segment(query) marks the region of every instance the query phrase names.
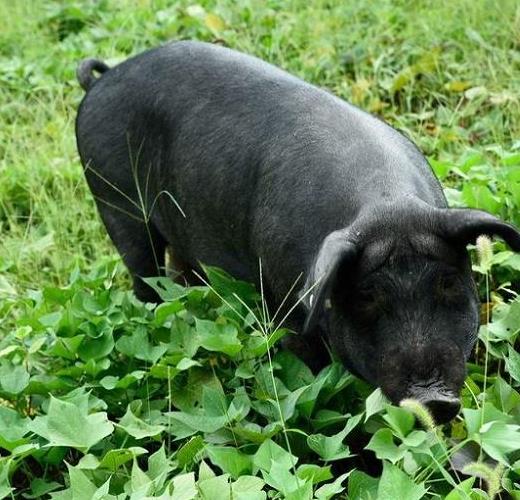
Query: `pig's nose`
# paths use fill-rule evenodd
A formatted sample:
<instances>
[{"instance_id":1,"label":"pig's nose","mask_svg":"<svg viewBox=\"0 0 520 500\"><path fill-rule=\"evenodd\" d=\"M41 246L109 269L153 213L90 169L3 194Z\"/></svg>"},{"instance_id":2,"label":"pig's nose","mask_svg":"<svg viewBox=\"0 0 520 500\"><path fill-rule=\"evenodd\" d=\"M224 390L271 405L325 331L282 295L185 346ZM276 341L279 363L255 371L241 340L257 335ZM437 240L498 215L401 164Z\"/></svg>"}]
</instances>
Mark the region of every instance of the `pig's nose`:
<instances>
[{"instance_id":1,"label":"pig's nose","mask_svg":"<svg viewBox=\"0 0 520 500\"><path fill-rule=\"evenodd\" d=\"M460 408L460 403L459 399L453 396L437 396L439 397L430 398L422 402L429 410L432 414L436 423L441 424L448 422L456 416Z\"/></svg>"}]
</instances>

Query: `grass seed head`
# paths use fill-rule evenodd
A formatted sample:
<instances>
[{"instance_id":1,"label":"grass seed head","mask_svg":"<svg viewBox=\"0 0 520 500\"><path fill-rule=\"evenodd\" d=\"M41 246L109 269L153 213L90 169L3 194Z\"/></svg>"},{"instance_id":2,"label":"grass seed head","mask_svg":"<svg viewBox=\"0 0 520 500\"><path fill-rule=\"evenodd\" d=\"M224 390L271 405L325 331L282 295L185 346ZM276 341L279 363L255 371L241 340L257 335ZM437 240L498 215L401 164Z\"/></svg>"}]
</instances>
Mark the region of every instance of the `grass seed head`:
<instances>
[{"instance_id":1,"label":"grass seed head","mask_svg":"<svg viewBox=\"0 0 520 500\"><path fill-rule=\"evenodd\" d=\"M404 399L400 402L400 406L407 409L411 411L426 429L430 431L434 431L436 426L435 421L432 415L426 406L414 399L408 398L409 399Z\"/></svg>"},{"instance_id":2,"label":"grass seed head","mask_svg":"<svg viewBox=\"0 0 520 500\"><path fill-rule=\"evenodd\" d=\"M465 474L479 477L486 481L488 489L488 495L491 500L493 500L500 491L501 489L501 481L504 470L503 464L498 464L495 468L491 468L488 464L481 462L471 462L464 466L462 472Z\"/></svg>"},{"instance_id":3,"label":"grass seed head","mask_svg":"<svg viewBox=\"0 0 520 500\"><path fill-rule=\"evenodd\" d=\"M488 236L484 235L480 235L476 241L476 246L479 260L479 264L482 269L487 273L491 268L492 263L493 249L491 240Z\"/></svg>"}]
</instances>

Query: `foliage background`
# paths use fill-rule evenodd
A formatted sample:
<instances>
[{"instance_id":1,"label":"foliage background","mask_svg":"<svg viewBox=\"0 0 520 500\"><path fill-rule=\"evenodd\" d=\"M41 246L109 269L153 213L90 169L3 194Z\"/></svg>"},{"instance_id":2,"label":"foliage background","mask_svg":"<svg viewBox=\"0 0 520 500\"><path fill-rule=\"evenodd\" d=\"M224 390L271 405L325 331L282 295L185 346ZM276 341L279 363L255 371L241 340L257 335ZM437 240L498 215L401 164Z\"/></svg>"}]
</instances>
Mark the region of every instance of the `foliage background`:
<instances>
[{"instance_id":1,"label":"foliage background","mask_svg":"<svg viewBox=\"0 0 520 500\"><path fill-rule=\"evenodd\" d=\"M409 411L387 406L376 391L345 373L335 362L316 377L289 354L276 351L276 342L285 332L265 315L255 291L215 271L209 275L212 288L181 289L161 282L167 303L156 309L139 303L128 293L129 281L101 224L83 178L75 148L73 128L75 112L83 94L74 77L76 62L86 57L100 57L112 65L137 52L175 38L216 41L270 61L384 118L419 144L443 182L451 205L479 207L520 225L520 8L515 0L399 1L205 1L198 3L143 0L20 1L0 0L0 413L0 495L32 498L265 498L265 494L297 498L329 498L334 495L352 498L485 498L497 490L519 499L520 359L518 352L520 259L497 242L493 255L475 268L483 303L481 342L471 363L463 397L465 411L443 430L420 430ZM479 463L462 475L461 469L473 460Z\"/></svg>"}]
</instances>

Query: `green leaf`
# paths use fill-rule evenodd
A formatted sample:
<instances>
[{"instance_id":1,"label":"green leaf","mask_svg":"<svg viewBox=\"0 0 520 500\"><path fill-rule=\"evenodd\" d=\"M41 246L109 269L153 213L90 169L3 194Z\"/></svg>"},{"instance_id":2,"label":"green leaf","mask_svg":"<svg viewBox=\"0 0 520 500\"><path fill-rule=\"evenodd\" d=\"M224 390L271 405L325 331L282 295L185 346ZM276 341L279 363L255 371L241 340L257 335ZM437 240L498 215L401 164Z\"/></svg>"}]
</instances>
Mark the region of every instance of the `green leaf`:
<instances>
[{"instance_id":1,"label":"green leaf","mask_svg":"<svg viewBox=\"0 0 520 500\"><path fill-rule=\"evenodd\" d=\"M235 394L227 411L227 415L232 422L239 422L245 418L249 413L251 409L251 401L244 387L240 387L236 390Z\"/></svg>"},{"instance_id":2,"label":"green leaf","mask_svg":"<svg viewBox=\"0 0 520 500\"><path fill-rule=\"evenodd\" d=\"M378 498L377 495L379 479L374 478L359 470L353 470L350 475L348 486L348 498L355 500L370 500Z\"/></svg>"},{"instance_id":3,"label":"green leaf","mask_svg":"<svg viewBox=\"0 0 520 500\"><path fill-rule=\"evenodd\" d=\"M498 214L502 204L486 185L468 183L464 183L462 191L463 200L468 207L480 209L496 214Z\"/></svg>"},{"instance_id":4,"label":"green leaf","mask_svg":"<svg viewBox=\"0 0 520 500\"><path fill-rule=\"evenodd\" d=\"M192 359L195 355L200 346L200 342L194 327L191 327L187 322L180 319L180 318L176 318L172 321L171 330L172 334L169 346L170 352L182 353L187 359Z\"/></svg>"},{"instance_id":5,"label":"green leaf","mask_svg":"<svg viewBox=\"0 0 520 500\"><path fill-rule=\"evenodd\" d=\"M195 481L195 474L192 472L189 473L176 475L172 480L173 488L173 493L170 498L172 500L192 500L198 497L198 492Z\"/></svg>"},{"instance_id":6,"label":"green leaf","mask_svg":"<svg viewBox=\"0 0 520 500\"><path fill-rule=\"evenodd\" d=\"M252 457L241 452L237 449L232 447L219 447L213 446L207 448L208 455L213 464L218 466L224 473L229 473L234 479L238 479L242 475L251 473L252 469Z\"/></svg>"},{"instance_id":7,"label":"green leaf","mask_svg":"<svg viewBox=\"0 0 520 500\"><path fill-rule=\"evenodd\" d=\"M3 362L0 368L0 385L3 390L11 394L19 394L28 386L30 377L29 374L23 365L14 365L9 362Z\"/></svg>"},{"instance_id":8,"label":"green leaf","mask_svg":"<svg viewBox=\"0 0 520 500\"><path fill-rule=\"evenodd\" d=\"M343 422L348 419L348 415L336 411L324 409L319 409L316 413L312 421L313 426L315 430L319 430L335 424Z\"/></svg>"},{"instance_id":9,"label":"green leaf","mask_svg":"<svg viewBox=\"0 0 520 500\"><path fill-rule=\"evenodd\" d=\"M92 359L97 360L108 356L113 349L115 344L113 339L112 328L107 324L104 329L97 336L85 336L79 346L77 351L80 358L84 361L88 361Z\"/></svg>"},{"instance_id":10,"label":"green leaf","mask_svg":"<svg viewBox=\"0 0 520 500\"><path fill-rule=\"evenodd\" d=\"M208 386L204 386L202 390L203 394L202 401L202 406L204 410L204 414L211 417L219 416L223 416L227 414L228 406L227 400L220 382L218 385Z\"/></svg>"},{"instance_id":11,"label":"green leaf","mask_svg":"<svg viewBox=\"0 0 520 500\"><path fill-rule=\"evenodd\" d=\"M88 292L83 290L79 290L72 299L72 303L74 310L74 312L83 317L88 318L92 316L100 316L106 311L106 307L102 303L99 297L95 296Z\"/></svg>"},{"instance_id":12,"label":"green leaf","mask_svg":"<svg viewBox=\"0 0 520 500\"><path fill-rule=\"evenodd\" d=\"M161 447L154 453L149 457L148 464L148 469L147 474L153 481L156 489L160 489L164 484L166 480L168 473L174 469L166 455L164 442Z\"/></svg>"},{"instance_id":13,"label":"green leaf","mask_svg":"<svg viewBox=\"0 0 520 500\"><path fill-rule=\"evenodd\" d=\"M266 497L266 493L262 489L265 484L261 478L247 475L241 475L231 486L233 500L264 500Z\"/></svg>"},{"instance_id":14,"label":"green leaf","mask_svg":"<svg viewBox=\"0 0 520 500\"><path fill-rule=\"evenodd\" d=\"M62 487L61 484L53 481L49 482L39 478L36 478L31 481L31 488L30 493L25 493L23 497L30 499L38 499L45 498L47 494L48 494Z\"/></svg>"},{"instance_id":15,"label":"green leaf","mask_svg":"<svg viewBox=\"0 0 520 500\"><path fill-rule=\"evenodd\" d=\"M383 462L383 473L380 480L378 488L378 499L385 500L396 499L417 500L421 499L427 492L424 483L416 484L407 474L397 467L387 462Z\"/></svg>"},{"instance_id":16,"label":"green leaf","mask_svg":"<svg viewBox=\"0 0 520 500\"><path fill-rule=\"evenodd\" d=\"M320 402L324 404L328 403L334 396L338 394L355 381L355 377L345 370L345 368L342 363L334 362L320 371L317 377L318 379L325 378L325 382L320 392Z\"/></svg>"},{"instance_id":17,"label":"green leaf","mask_svg":"<svg viewBox=\"0 0 520 500\"><path fill-rule=\"evenodd\" d=\"M302 482L297 490L287 492L285 496L285 500L313 500L312 484L309 482Z\"/></svg>"},{"instance_id":18,"label":"green leaf","mask_svg":"<svg viewBox=\"0 0 520 500\"><path fill-rule=\"evenodd\" d=\"M66 394L59 399L73 404L77 406L83 411L88 412L94 412L99 410L103 410L107 409L107 404L102 400L93 395L89 392L87 392L87 388L85 386L81 386Z\"/></svg>"},{"instance_id":19,"label":"green leaf","mask_svg":"<svg viewBox=\"0 0 520 500\"><path fill-rule=\"evenodd\" d=\"M212 417L204 415L203 413L199 414L183 412L169 412L164 414L163 422L168 425L168 431L170 432L178 438L188 437L198 432L203 432L210 433L215 432L224 427L228 422L228 418L224 415L222 416Z\"/></svg>"},{"instance_id":20,"label":"green leaf","mask_svg":"<svg viewBox=\"0 0 520 500\"><path fill-rule=\"evenodd\" d=\"M511 412L514 408L520 408L520 394L511 386L498 374L496 378L495 383L493 386L493 391L497 400L500 404L500 408L503 412L507 413Z\"/></svg>"},{"instance_id":21,"label":"green leaf","mask_svg":"<svg viewBox=\"0 0 520 500\"><path fill-rule=\"evenodd\" d=\"M79 461L77 465L77 467L83 470L93 470L97 469L99 465L99 461L97 457L90 453L88 454L83 456Z\"/></svg>"},{"instance_id":22,"label":"green leaf","mask_svg":"<svg viewBox=\"0 0 520 500\"><path fill-rule=\"evenodd\" d=\"M188 294L189 289L176 283L167 277L151 277L147 278L140 278L156 292L164 302L172 302L184 297Z\"/></svg>"},{"instance_id":23,"label":"green leaf","mask_svg":"<svg viewBox=\"0 0 520 500\"><path fill-rule=\"evenodd\" d=\"M148 453L146 449L139 447L127 447L129 448L112 449L107 452L100 461L97 468L107 469L115 473L119 467L124 464L132 460L138 456Z\"/></svg>"},{"instance_id":24,"label":"green leaf","mask_svg":"<svg viewBox=\"0 0 520 500\"><path fill-rule=\"evenodd\" d=\"M341 439L335 436L327 436L320 434L313 435L310 435L307 439L308 446L319 455L322 460L326 461L330 461L342 459L352 456L348 447L342 443Z\"/></svg>"},{"instance_id":25,"label":"green leaf","mask_svg":"<svg viewBox=\"0 0 520 500\"><path fill-rule=\"evenodd\" d=\"M204 460L201 460L199 467L198 476L198 478L199 482L208 479L216 477L216 476L212 469L208 466Z\"/></svg>"},{"instance_id":26,"label":"green leaf","mask_svg":"<svg viewBox=\"0 0 520 500\"><path fill-rule=\"evenodd\" d=\"M276 463L288 470L292 468L297 463L298 459L297 457L293 455L270 439L266 439L261 445L253 457L254 473L259 469L269 472L273 463Z\"/></svg>"},{"instance_id":27,"label":"green leaf","mask_svg":"<svg viewBox=\"0 0 520 500\"><path fill-rule=\"evenodd\" d=\"M163 325L167 319L181 311L184 310L184 306L180 300L177 300L173 302L166 302L159 305L154 311L154 313L157 324Z\"/></svg>"},{"instance_id":28,"label":"green leaf","mask_svg":"<svg viewBox=\"0 0 520 500\"><path fill-rule=\"evenodd\" d=\"M0 447L10 451L27 441L24 437L29 431L28 427L29 419L21 417L16 411L4 406L0 406Z\"/></svg>"},{"instance_id":29,"label":"green leaf","mask_svg":"<svg viewBox=\"0 0 520 500\"><path fill-rule=\"evenodd\" d=\"M116 347L118 351L130 357L150 362L154 365L159 359L169 348L165 345L154 346L149 342L147 332L145 326L139 325L131 335L123 335L116 343Z\"/></svg>"},{"instance_id":30,"label":"green leaf","mask_svg":"<svg viewBox=\"0 0 520 500\"><path fill-rule=\"evenodd\" d=\"M97 361L94 359L90 359L85 363L84 368L85 373L92 377L96 377L103 371L107 370L110 366L111 362L108 358L104 358Z\"/></svg>"},{"instance_id":31,"label":"green leaf","mask_svg":"<svg viewBox=\"0 0 520 500\"><path fill-rule=\"evenodd\" d=\"M267 439L272 438L281 432L283 428L281 422L276 422L264 427L258 425L247 421L244 425L237 425L233 427L233 432L239 437L252 443L261 444Z\"/></svg>"},{"instance_id":32,"label":"green leaf","mask_svg":"<svg viewBox=\"0 0 520 500\"><path fill-rule=\"evenodd\" d=\"M118 380L119 382L119 378L115 376L104 376L99 382L99 383L103 388L107 390L111 390L115 388L117 385Z\"/></svg>"},{"instance_id":33,"label":"green leaf","mask_svg":"<svg viewBox=\"0 0 520 500\"><path fill-rule=\"evenodd\" d=\"M126 487L132 491L134 495L146 496L153 492L153 486L151 478L144 472L143 472L139 466L138 462L135 458L133 461L131 473L129 481L127 483Z\"/></svg>"},{"instance_id":34,"label":"green leaf","mask_svg":"<svg viewBox=\"0 0 520 500\"><path fill-rule=\"evenodd\" d=\"M176 368L177 370L182 371L186 370L193 367L194 366L201 366L203 365L199 362L192 359L187 358L183 358L177 363Z\"/></svg>"},{"instance_id":35,"label":"green leaf","mask_svg":"<svg viewBox=\"0 0 520 500\"><path fill-rule=\"evenodd\" d=\"M219 324L212 321L195 318L196 328L196 332L201 346L207 350L210 351L222 352L230 356L234 356L242 349L242 345L238 338L238 332L235 326L231 324Z\"/></svg>"},{"instance_id":36,"label":"green leaf","mask_svg":"<svg viewBox=\"0 0 520 500\"><path fill-rule=\"evenodd\" d=\"M366 414L365 417L365 422L373 415L379 413L384 410L385 406L388 404L386 398L383 394L380 388L377 388L366 398L365 403Z\"/></svg>"},{"instance_id":37,"label":"green leaf","mask_svg":"<svg viewBox=\"0 0 520 500\"><path fill-rule=\"evenodd\" d=\"M134 458L130 479L125 486L125 490L132 492L132 497L139 498L147 497L161 490L165 483L166 477L171 468L165 456L163 446L159 450L150 457L148 462L149 466L147 474L139 466L138 461Z\"/></svg>"},{"instance_id":38,"label":"green leaf","mask_svg":"<svg viewBox=\"0 0 520 500\"><path fill-rule=\"evenodd\" d=\"M303 392L297 401L297 407L299 411L304 417L309 418L311 417L318 401L318 397L322 389L326 382L326 377L319 377L308 386L304 387Z\"/></svg>"},{"instance_id":39,"label":"green leaf","mask_svg":"<svg viewBox=\"0 0 520 500\"><path fill-rule=\"evenodd\" d=\"M136 416L132 411L131 405L129 405L126 412L117 425L130 435L137 439L142 439L146 437L150 437L157 436L165 430L165 427L161 425L151 425Z\"/></svg>"},{"instance_id":40,"label":"green leaf","mask_svg":"<svg viewBox=\"0 0 520 500\"><path fill-rule=\"evenodd\" d=\"M484 450L489 456L498 461L508 464L507 454L520 449L520 426L509 424L502 422L493 421L484 424L480 430L480 437L481 445Z\"/></svg>"},{"instance_id":41,"label":"green leaf","mask_svg":"<svg viewBox=\"0 0 520 500\"><path fill-rule=\"evenodd\" d=\"M404 446L411 448L415 448L420 446L427 440L428 436L427 432L420 430L414 430L405 437L401 439Z\"/></svg>"},{"instance_id":42,"label":"green leaf","mask_svg":"<svg viewBox=\"0 0 520 500\"><path fill-rule=\"evenodd\" d=\"M350 471L339 476L331 483L326 484L317 489L315 493L316 500L328 500L333 497L343 492L345 488L342 485L343 481L349 476L352 471Z\"/></svg>"},{"instance_id":43,"label":"green leaf","mask_svg":"<svg viewBox=\"0 0 520 500\"><path fill-rule=\"evenodd\" d=\"M470 495L473 485L475 481L475 477L471 477L459 483L445 498L445 500L466 500L471 497Z\"/></svg>"},{"instance_id":44,"label":"green leaf","mask_svg":"<svg viewBox=\"0 0 520 500\"><path fill-rule=\"evenodd\" d=\"M497 314L493 311L493 321L487 325L480 327L483 329L487 329L491 335L503 340L507 340L509 341L515 338L518 333L520 333L520 299L516 299L515 301L501 307Z\"/></svg>"},{"instance_id":45,"label":"green leaf","mask_svg":"<svg viewBox=\"0 0 520 500\"><path fill-rule=\"evenodd\" d=\"M231 490L229 484L229 474L224 474L222 475L198 481L197 485L201 495L204 500L231 500Z\"/></svg>"},{"instance_id":46,"label":"green leaf","mask_svg":"<svg viewBox=\"0 0 520 500\"><path fill-rule=\"evenodd\" d=\"M194 436L187 442L178 449L176 456L180 468L183 469L187 468L194 464L198 455L204 450L205 446L205 442L201 436Z\"/></svg>"},{"instance_id":47,"label":"green leaf","mask_svg":"<svg viewBox=\"0 0 520 500\"><path fill-rule=\"evenodd\" d=\"M509 345L508 348L508 355L505 360L506 369L513 379L520 383L520 354L513 349L513 347Z\"/></svg>"},{"instance_id":48,"label":"green leaf","mask_svg":"<svg viewBox=\"0 0 520 500\"><path fill-rule=\"evenodd\" d=\"M276 462L272 462L269 472L262 470L262 475L266 483L280 492L287 498L289 494L294 493L302 496L298 498L308 498L301 489L309 490L305 485L310 485L310 491L312 494L312 482L302 480L292 474L283 464Z\"/></svg>"},{"instance_id":49,"label":"green leaf","mask_svg":"<svg viewBox=\"0 0 520 500\"><path fill-rule=\"evenodd\" d=\"M451 162L445 161L441 161L435 158L427 158L434 172L439 179L443 180L450 172L452 166Z\"/></svg>"},{"instance_id":50,"label":"green leaf","mask_svg":"<svg viewBox=\"0 0 520 500\"><path fill-rule=\"evenodd\" d=\"M274 400L269 400L273 407L274 411L273 414L277 416L272 420L277 420L279 417L279 410L281 410L283 420L288 421L294 416L297 402L298 402L308 387L300 387L300 388L288 394L284 397L279 398L278 401Z\"/></svg>"},{"instance_id":51,"label":"green leaf","mask_svg":"<svg viewBox=\"0 0 520 500\"><path fill-rule=\"evenodd\" d=\"M512 416L500 411L490 402L486 402L481 408L477 409L463 408L463 414L465 418L469 438L473 437L478 443L478 437L473 436L478 434L482 423L497 421L505 423L509 423L513 420Z\"/></svg>"},{"instance_id":52,"label":"green leaf","mask_svg":"<svg viewBox=\"0 0 520 500\"><path fill-rule=\"evenodd\" d=\"M28 425L29 430L49 441L48 446L63 446L75 448L85 453L94 445L113 432L114 426L108 419L105 411L88 415L86 408L80 408L74 404L54 398L51 394L48 411L46 416L35 417Z\"/></svg>"},{"instance_id":53,"label":"green leaf","mask_svg":"<svg viewBox=\"0 0 520 500\"><path fill-rule=\"evenodd\" d=\"M220 295L225 298L233 297L236 294L246 303L252 306L261 298L253 285L246 282L237 280L224 271L218 268L204 265L202 266L205 273L212 288Z\"/></svg>"},{"instance_id":54,"label":"green leaf","mask_svg":"<svg viewBox=\"0 0 520 500\"><path fill-rule=\"evenodd\" d=\"M508 257L501 262L501 266L510 268L515 271L520 271L520 255L516 254L512 252L508 252ZM520 183L516 187L518 199L516 205L520 208ZM518 299L513 303L519 303Z\"/></svg>"},{"instance_id":55,"label":"green leaf","mask_svg":"<svg viewBox=\"0 0 520 500\"><path fill-rule=\"evenodd\" d=\"M364 415L360 414L350 418L343 430L337 434L332 436L326 436L322 434L315 434L307 437L307 445L320 456L322 460L329 461L347 458L351 455L348 447L343 442L344 439L359 422Z\"/></svg>"},{"instance_id":56,"label":"green leaf","mask_svg":"<svg viewBox=\"0 0 520 500\"><path fill-rule=\"evenodd\" d=\"M258 331L253 332L247 339L245 349L245 355L248 357L260 357L264 355L281 339L288 334L288 330L284 329L279 329L266 336L266 335Z\"/></svg>"},{"instance_id":57,"label":"green leaf","mask_svg":"<svg viewBox=\"0 0 520 500\"><path fill-rule=\"evenodd\" d=\"M386 414L382 417L390 426L398 437L403 438L413 429L415 423L415 419L412 413L403 408L401 408L389 405L386 405Z\"/></svg>"},{"instance_id":58,"label":"green leaf","mask_svg":"<svg viewBox=\"0 0 520 500\"><path fill-rule=\"evenodd\" d=\"M11 462L11 459L7 459L3 458L5 459L0 459L0 498L5 498L12 495L13 489L9 482L9 470Z\"/></svg>"},{"instance_id":59,"label":"green leaf","mask_svg":"<svg viewBox=\"0 0 520 500\"><path fill-rule=\"evenodd\" d=\"M331 466L320 466L316 464L303 464L298 467L297 472L297 476L302 479L311 481L310 482L314 485L319 483L333 478L331 471Z\"/></svg>"},{"instance_id":60,"label":"green leaf","mask_svg":"<svg viewBox=\"0 0 520 500\"><path fill-rule=\"evenodd\" d=\"M101 500L115 498L111 495L108 495L109 490L110 478L99 488L91 481L87 477L86 473L77 467L74 467L67 464L70 481L70 492L72 500Z\"/></svg>"},{"instance_id":61,"label":"green leaf","mask_svg":"<svg viewBox=\"0 0 520 500\"><path fill-rule=\"evenodd\" d=\"M143 379L147 373L141 370L136 370L126 375L120 380L116 383L116 387L120 389L126 389L136 382Z\"/></svg>"},{"instance_id":62,"label":"green leaf","mask_svg":"<svg viewBox=\"0 0 520 500\"><path fill-rule=\"evenodd\" d=\"M393 441L393 434L391 430L387 428L381 428L373 435L370 441L365 448L374 451L376 457L382 460L386 459L394 464L403 457L406 451L399 448Z\"/></svg>"},{"instance_id":63,"label":"green leaf","mask_svg":"<svg viewBox=\"0 0 520 500\"><path fill-rule=\"evenodd\" d=\"M273 358L273 364L278 365L277 374L280 379L288 389L292 391L304 386L308 386L314 382L316 378L304 362L289 350L279 350Z\"/></svg>"},{"instance_id":64,"label":"green leaf","mask_svg":"<svg viewBox=\"0 0 520 500\"><path fill-rule=\"evenodd\" d=\"M39 317L38 320L42 326L46 327L50 327L53 328L57 326L62 318L62 313L60 312L52 312L54 313L45 314Z\"/></svg>"},{"instance_id":65,"label":"green leaf","mask_svg":"<svg viewBox=\"0 0 520 500\"><path fill-rule=\"evenodd\" d=\"M53 356L61 357L65 359L71 360L75 360L77 352L85 336L83 335L76 335L70 338L60 338L56 339L56 342L49 352Z\"/></svg>"}]
</instances>

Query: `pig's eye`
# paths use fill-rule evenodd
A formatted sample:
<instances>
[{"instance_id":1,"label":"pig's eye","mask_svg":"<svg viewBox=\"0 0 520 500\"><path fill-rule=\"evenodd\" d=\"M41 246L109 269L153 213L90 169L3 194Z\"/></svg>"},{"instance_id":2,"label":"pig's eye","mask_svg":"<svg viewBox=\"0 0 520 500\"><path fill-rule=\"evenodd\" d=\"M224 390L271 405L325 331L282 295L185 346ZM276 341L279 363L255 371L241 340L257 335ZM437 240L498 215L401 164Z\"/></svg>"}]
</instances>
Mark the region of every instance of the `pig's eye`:
<instances>
[{"instance_id":1,"label":"pig's eye","mask_svg":"<svg viewBox=\"0 0 520 500\"><path fill-rule=\"evenodd\" d=\"M368 314L370 313L374 313L384 308L385 302L384 298L381 292L372 287L370 288L365 288L359 289L356 298L356 303L357 303L359 312Z\"/></svg>"},{"instance_id":2,"label":"pig's eye","mask_svg":"<svg viewBox=\"0 0 520 500\"><path fill-rule=\"evenodd\" d=\"M459 277L455 274L447 274L440 277L437 282L437 290L440 295L448 299L456 297L459 293L460 288L459 283Z\"/></svg>"}]
</instances>

